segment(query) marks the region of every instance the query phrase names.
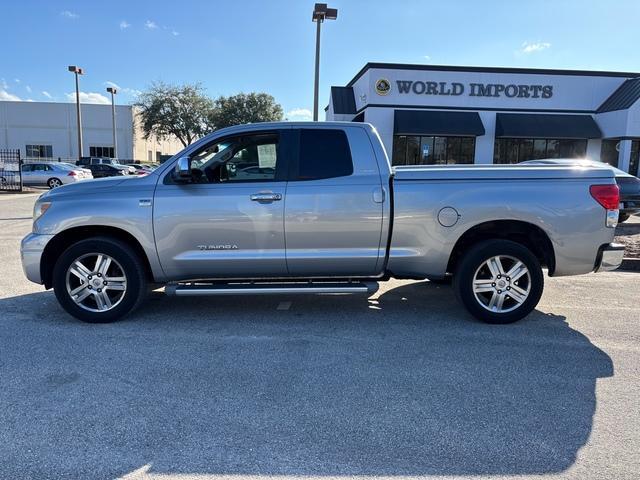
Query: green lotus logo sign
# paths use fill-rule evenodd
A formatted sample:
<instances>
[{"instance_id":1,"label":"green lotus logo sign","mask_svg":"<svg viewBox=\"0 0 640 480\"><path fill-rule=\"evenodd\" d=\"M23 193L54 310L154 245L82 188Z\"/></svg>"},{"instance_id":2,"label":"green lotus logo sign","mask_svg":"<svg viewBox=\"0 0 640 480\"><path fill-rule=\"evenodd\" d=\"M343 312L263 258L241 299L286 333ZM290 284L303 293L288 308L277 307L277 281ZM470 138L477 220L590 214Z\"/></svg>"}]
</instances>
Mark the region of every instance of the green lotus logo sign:
<instances>
[{"instance_id":1,"label":"green lotus logo sign","mask_svg":"<svg viewBox=\"0 0 640 480\"><path fill-rule=\"evenodd\" d=\"M386 95L390 92L391 88L391 84L390 83L387 79L382 78L377 80L375 86L375 90L378 95Z\"/></svg>"}]
</instances>

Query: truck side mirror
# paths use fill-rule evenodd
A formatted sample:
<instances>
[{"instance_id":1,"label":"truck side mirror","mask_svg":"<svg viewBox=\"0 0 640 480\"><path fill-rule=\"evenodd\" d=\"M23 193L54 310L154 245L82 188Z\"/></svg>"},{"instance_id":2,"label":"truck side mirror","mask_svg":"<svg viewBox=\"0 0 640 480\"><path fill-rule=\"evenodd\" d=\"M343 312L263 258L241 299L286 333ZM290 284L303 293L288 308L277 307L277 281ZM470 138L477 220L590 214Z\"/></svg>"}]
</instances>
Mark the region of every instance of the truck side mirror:
<instances>
[{"instance_id":1,"label":"truck side mirror","mask_svg":"<svg viewBox=\"0 0 640 480\"><path fill-rule=\"evenodd\" d=\"M180 157L176 163L173 173L173 177L174 181L181 183L185 183L191 180L192 178L190 162L190 157Z\"/></svg>"}]
</instances>

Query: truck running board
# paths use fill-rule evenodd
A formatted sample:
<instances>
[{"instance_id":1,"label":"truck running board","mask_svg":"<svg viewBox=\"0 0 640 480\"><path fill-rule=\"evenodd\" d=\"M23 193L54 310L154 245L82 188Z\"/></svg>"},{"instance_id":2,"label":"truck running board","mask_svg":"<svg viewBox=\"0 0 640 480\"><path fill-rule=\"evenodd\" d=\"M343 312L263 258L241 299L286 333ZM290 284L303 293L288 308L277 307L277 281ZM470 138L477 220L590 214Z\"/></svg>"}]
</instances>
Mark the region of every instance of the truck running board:
<instances>
[{"instance_id":1,"label":"truck running board","mask_svg":"<svg viewBox=\"0 0 640 480\"><path fill-rule=\"evenodd\" d=\"M378 283L373 281L359 282L295 282L251 282L205 283L201 282L169 284L165 287L165 293L169 295L182 296L244 295L302 294L371 294L376 292L378 288Z\"/></svg>"}]
</instances>

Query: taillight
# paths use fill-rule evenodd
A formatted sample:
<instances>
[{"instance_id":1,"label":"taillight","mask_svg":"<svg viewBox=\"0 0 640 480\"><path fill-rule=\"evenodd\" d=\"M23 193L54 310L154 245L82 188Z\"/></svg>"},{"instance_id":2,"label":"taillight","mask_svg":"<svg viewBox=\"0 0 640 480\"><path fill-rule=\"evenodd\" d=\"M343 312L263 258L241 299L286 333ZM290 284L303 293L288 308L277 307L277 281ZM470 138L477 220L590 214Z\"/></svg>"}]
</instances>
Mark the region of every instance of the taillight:
<instances>
[{"instance_id":1,"label":"taillight","mask_svg":"<svg viewBox=\"0 0 640 480\"><path fill-rule=\"evenodd\" d=\"M77 175L75 171L70 171L68 174L68 176L75 176Z\"/></svg>"},{"instance_id":2,"label":"taillight","mask_svg":"<svg viewBox=\"0 0 640 480\"><path fill-rule=\"evenodd\" d=\"M613 209L618 209L620 200L619 187L615 184L610 184L606 185L590 185L590 193L595 200L604 208L608 210Z\"/></svg>"},{"instance_id":3,"label":"taillight","mask_svg":"<svg viewBox=\"0 0 640 480\"><path fill-rule=\"evenodd\" d=\"M607 185L594 185L590 186L590 193L595 200L604 208L606 209L606 226L612 228L616 227L618 220L618 213L620 198L619 187L615 184L609 184Z\"/></svg>"}]
</instances>

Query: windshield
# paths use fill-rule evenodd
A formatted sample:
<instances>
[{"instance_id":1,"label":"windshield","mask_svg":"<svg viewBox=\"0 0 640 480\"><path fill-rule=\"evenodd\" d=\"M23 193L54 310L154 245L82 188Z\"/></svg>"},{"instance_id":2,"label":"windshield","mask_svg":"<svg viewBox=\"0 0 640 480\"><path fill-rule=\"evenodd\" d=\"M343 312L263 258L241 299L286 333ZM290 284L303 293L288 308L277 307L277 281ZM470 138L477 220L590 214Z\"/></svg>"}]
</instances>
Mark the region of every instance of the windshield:
<instances>
[{"instance_id":1,"label":"windshield","mask_svg":"<svg viewBox=\"0 0 640 480\"><path fill-rule=\"evenodd\" d=\"M67 163L58 163L54 165L56 165L61 168L67 170L80 169L80 167Z\"/></svg>"}]
</instances>

